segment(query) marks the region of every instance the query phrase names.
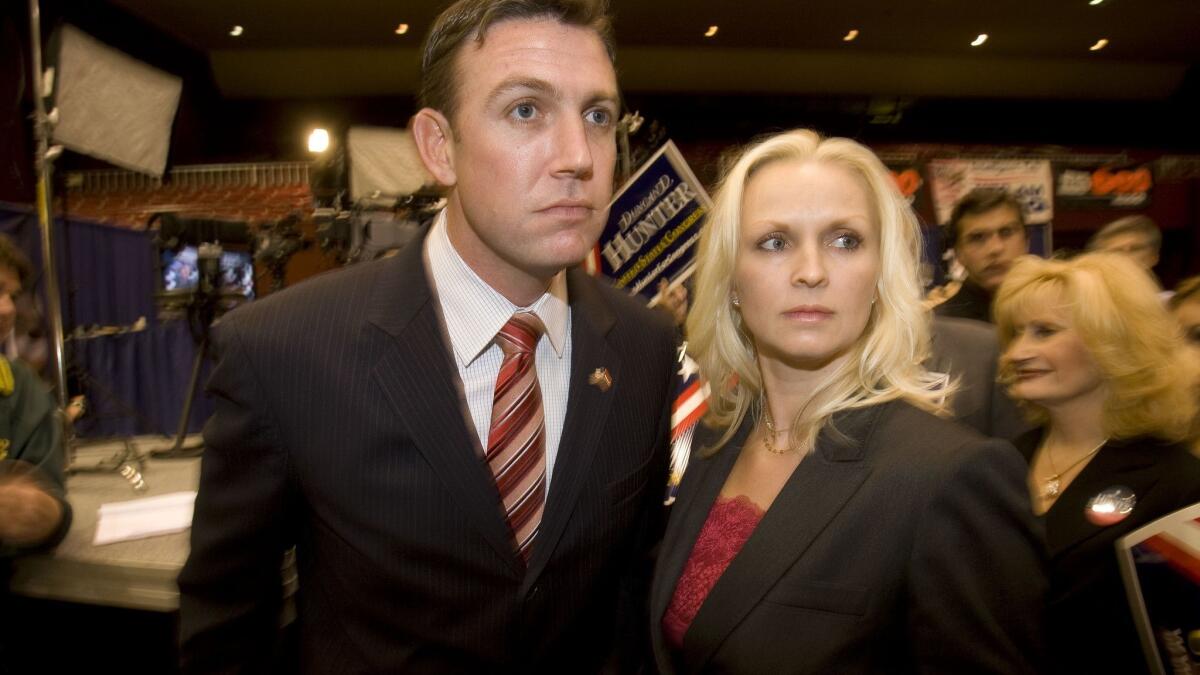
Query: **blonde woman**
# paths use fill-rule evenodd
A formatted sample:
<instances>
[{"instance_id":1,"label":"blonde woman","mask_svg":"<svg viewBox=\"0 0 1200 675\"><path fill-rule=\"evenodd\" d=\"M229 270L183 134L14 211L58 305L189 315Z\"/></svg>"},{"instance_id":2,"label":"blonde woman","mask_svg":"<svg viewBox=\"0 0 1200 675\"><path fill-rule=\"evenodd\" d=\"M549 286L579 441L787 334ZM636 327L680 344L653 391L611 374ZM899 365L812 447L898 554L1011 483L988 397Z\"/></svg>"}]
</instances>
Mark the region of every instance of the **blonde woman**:
<instances>
[{"instance_id":1,"label":"blonde woman","mask_svg":"<svg viewBox=\"0 0 1200 675\"><path fill-rule=\"evenodd\" d=\"M1192 276L1182 281L1176 286L1167 302L1168 308L1181 329L1184 340L1193 356L1200 362L1200 276ZM1193 421L1190 437L1190 445L1194 454L1200 457L1200 413ZM1196 383L1198 393L1200 393L1200 378Z\"/></svg>"},{"instance_id":2,"label":"blonde woman","mask_svg":"<svg viewBox=\"0 0 1200 675\"><path fill-rule=\"evenodd\" d=\"M1096 253L1061 262L1025 257L1014 266L998 291L995 311L1003 352L1001 370L1012 397L1025 404L1039 428L1017 439L1016 444L1029 460L1028 477L1035 510L1044 516L1051 568L1047 643L1056 672L1145 672L1146 666L1119 573L1113 544L1118 538L1159 517L1200 500L1200 463L1183 443L1196 413L1194 363L1159 298L1156 283L1134 262L1120 255Z\"/></svg>"},{"instance_id":3,"label":"blonde woman","mask_svg":"<svg viewBox=\"0 0 1200 675\"><path fill-rule=\"evenodd\" d=\"M945 378L921 369L929 334L918 274L919 231L913 215L875 155L855 142L794 130L751 146L727 172L702 239L688 335L714 396L662 543L651 596L653 646L660 671L672 672L954 672L1022 673L1036 670L1044 585L1039 540L1024 481L1024 465L1013 448L940 418L952 388Z\"/></svg>"}]
</instances>

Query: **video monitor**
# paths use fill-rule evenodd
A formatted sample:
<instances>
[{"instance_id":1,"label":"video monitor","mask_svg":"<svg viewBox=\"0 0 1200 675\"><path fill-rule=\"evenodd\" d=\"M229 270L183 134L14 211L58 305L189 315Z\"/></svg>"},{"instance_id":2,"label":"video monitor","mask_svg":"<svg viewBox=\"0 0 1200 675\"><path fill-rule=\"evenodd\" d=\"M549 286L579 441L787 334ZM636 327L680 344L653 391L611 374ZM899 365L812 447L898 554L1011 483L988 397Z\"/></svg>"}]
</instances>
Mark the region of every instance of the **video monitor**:
<instances>
[{"instance_id":1,"label":"video monitor","mask_svg":"<svg viewBox=\"0 0 1200 675\"><path fill-rule=\"evenodd\" d=\"M199 284L198 250L193 246L185 246L177 252L170 250L162 250L162 283L164 291L181 291L194 289ZM249 299L254 299L254 270L252 253L248 251L224 251L220 259L221 285L221 293L238 293Z\"/></svg>"}]
</instances>

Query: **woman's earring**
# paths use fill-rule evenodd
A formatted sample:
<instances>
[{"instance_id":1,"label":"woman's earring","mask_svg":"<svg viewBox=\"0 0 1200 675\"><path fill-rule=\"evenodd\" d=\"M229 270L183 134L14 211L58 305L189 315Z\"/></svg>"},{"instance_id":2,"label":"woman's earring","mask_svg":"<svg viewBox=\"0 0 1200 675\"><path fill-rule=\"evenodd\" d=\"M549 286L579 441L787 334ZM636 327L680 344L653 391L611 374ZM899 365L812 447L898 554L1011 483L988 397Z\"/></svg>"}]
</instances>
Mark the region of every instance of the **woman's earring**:
<instances>
[{"instance_id":1,"label":"woman's earring","mask_svg":"<svg viewBox=\"0 0 1200 675\"><path fill-rule=\"evenodd\" d=\"M740 308L740 300L736 293L732 293L730 299L731 304L735 308Z\"/></svg>"}]
</instances>

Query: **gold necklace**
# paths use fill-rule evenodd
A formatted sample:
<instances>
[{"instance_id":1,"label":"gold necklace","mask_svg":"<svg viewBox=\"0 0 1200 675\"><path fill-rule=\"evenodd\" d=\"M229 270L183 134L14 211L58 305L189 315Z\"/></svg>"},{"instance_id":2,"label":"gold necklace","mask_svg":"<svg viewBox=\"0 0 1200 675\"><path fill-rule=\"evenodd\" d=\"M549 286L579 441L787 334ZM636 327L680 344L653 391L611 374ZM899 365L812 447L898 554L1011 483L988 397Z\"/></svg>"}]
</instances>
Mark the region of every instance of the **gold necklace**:
<instances>
[{"instance_id":1,"label":"gold necklace","mask_svg":"<svg viewBox=\"0 0 1200 675\"><path fill-rule=\"evenodd\" d=\"M1052 446L1046 448L1047 458L1051 464L1051 468L1054 473L1045 479L1042 484L1041 495L1043 499L1054 499L1062 493L1062 485L1061 476L1067 473L1097 453L1107 442L1109 438L1104 438L1099 444L1061 471L1057 470L1054 463Z\"/></svg>"},{"instance_id":2,"label":"gold necklace","mask_svg":"<svg viewBox=\"0 0 1200 675\"><path fill-rule=\"evenodd\" d=\"M767 399L764 390L764 404L763 408L764 414L763 418L768 433L763 435L763 446L770 454L781 455L794 451L792 447L777 448L773 443L776 433L788 433L791 429L779 430L776 429Z\"/></svg>"}]
</instances>

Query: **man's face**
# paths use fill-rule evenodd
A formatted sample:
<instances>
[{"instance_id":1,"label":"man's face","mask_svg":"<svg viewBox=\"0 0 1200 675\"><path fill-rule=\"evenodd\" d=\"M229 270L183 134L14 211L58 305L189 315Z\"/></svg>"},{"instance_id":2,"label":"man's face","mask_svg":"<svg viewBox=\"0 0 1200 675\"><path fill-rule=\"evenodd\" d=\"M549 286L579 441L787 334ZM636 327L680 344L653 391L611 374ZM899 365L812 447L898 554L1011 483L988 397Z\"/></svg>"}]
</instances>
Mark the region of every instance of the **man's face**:
<instances>
[{"instance_id":1,"label":"man's face","mask_svg":"<svg viewBox=\"0 0 1200 675\"><path fill-rule=\"evenodd\" d=\"M1149 271L1158 263L1158 253L1148 237L1143 232L1131 231L1114 235L1105 239L1098 247L1101 251L1126 255Z\"/></svg>"},{"instance_id":2,"label":"man's face","mask_svg":"<svg viewBox=\"0 0 1200 675\"><path fill-rule=\"evenodd\" d=\"M1003 280L1014 260L1028 251L1025 231L1019 214L1012 206L1002 205L995 209L974 215L967 215L960 218L955 253L957 259L967 271L968 278L990 293L995 291Z\"/></svg>"},{"instance_id":3,"label":"man's face","mask_svg":"<svg viewBox=\"0 0 1200 675\"><path fill-rule=\"evenodd\" d=\"M602 228L612 190L618 96L615 72L600 37L591 29L566 25L550 19L504 21L489 28L482 44L466 41L456 59L457 107L447 150L455 184L446 214L450 237L460 255L492 286L546 278L582 260L594 244Z\"/></svg>"},{"instance_id":4,"label":"man's face","mask_svg":"<svg viewBox=\"0 0 1200 675\"><path fill-rule=\"evenodd\" d=\"M16 271L0 264L0 339L5 339L14 328L16 315L16 299L22 291L20 279Z\"/></svg>"}]
</instances>

